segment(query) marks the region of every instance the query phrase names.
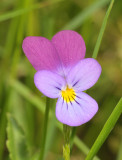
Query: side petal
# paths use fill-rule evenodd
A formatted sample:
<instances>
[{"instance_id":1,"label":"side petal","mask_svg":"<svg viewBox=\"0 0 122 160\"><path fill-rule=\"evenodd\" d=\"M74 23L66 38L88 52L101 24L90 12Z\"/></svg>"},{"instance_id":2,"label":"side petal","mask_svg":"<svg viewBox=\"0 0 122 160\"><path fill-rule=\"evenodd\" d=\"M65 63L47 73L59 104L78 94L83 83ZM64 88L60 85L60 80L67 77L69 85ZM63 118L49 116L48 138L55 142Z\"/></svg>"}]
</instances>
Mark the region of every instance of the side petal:
<instances>
[{"instance_id":1,"label":"side petal","mask_svg":"<svg viewBox=\"0 0 122 160\"><path fill-rule=\"evenodd\" d=\"M85 52L86 50L85 43L82 37L81 36L81 35L74 31L68 30L63 30L65 31L61 31L56 34L52 39L52 43L54 44L59 56L63 66L64 66L65 70L68 66L68 68L73 65L77 63L77 62L85 57Z\"/></svg>"},{"instance_id":2,"label":"side petal","mask_svg":"<svg viewBox=\"0 0 122 160\"><path fill-rule=\"evenodd\" d=\"M60 61L56 50L52 43L48 39L41 37L35 37L29 36L31 37L26 37L23 42L22 47L25 54L30 62L37 71L40 70L56 70L59 65L60 65Z\"/></svg>"},{"instance_id":3,"label":"side petal","mask_svg":"<svg viewBox=\"0 0 122 160\"><path fill-rule=\"evenodd\" d=\"M100 65L95 59L91 58L87 58L82 60L71 69L67 76L67 83L73 87L76 91L83 91L88 89L94 85L97 81L101 73L101 67Z\"/></svg>"},{"instance_id":4,"label":"side petal","mask_svg":"<svg viewBox=\"0 0 122 160\"><path fill-rule=\"evenodd\" d=\"M56 106L56 116L59 121L70 126L79 126L87 122L95 115L98 110L98 105L96 101L91 97L85 93L83 92L78 92L80 93L76 93L76 97L75 101L67 103L62 99L62 97L59 98L57 103Z\"/></svg>"},{"instance_id":5,"label":"side petal","mask_svg":"<svg viewBox=\"0 0 122 160\"><path fill-rule=\"evenodd\" d=\"M52 98L58 98L60 94L61 88L65 86L65 81L62 77L57 74L50 71L42 70L43 71L39 71L35 74L34 78L34 82L37 88L46 96Z\"/></svg>"}]
</instances>

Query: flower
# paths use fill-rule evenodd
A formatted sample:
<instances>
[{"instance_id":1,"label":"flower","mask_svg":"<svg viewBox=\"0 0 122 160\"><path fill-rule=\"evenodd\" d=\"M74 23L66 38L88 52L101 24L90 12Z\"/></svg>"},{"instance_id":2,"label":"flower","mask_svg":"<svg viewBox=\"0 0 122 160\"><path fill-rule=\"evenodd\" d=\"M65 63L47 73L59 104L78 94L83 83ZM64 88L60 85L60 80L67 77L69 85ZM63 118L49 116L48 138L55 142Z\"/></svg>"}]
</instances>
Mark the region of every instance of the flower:
<instances>
[{"instance_id":1,"label":"flower","mask_svg":"<svg viewBox=\"0 0 122 160\"><path fill-rule=\"evenodd\" d=\"M69 30L59 31L51 40L49 40L43 37L27 37L24 39L22 47L25 54L33 66L37 71L34 77L34 82L36 86L42 93L48 97L53 98L58 98L56 106L56 116L59 121L70 126L78 126L90 120L96 113L98 109L98 105L96 101L91 97L87 94L83 92L93 86L97 81L101 73L101 67L99 63L95 59L91 58L84 58L86 49L85 44L83 39L77 32Z\"/></svg>"}]
</instances>

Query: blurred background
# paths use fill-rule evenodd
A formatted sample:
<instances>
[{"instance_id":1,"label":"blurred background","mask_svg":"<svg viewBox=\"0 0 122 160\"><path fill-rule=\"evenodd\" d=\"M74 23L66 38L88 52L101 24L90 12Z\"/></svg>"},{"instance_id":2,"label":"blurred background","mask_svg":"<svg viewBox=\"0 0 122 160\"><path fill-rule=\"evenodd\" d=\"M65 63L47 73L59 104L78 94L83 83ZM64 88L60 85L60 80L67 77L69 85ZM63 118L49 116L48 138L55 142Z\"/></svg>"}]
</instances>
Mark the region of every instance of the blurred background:
<instances>
[{"instance_id":1,"label":"blurred background","mask_svg":"<svg viewBox=\"0 0 122 160\"><path fill-rule=\"evenodd\" d=\"M25 56L22 50L22 41L27 36L42 36L51 39L56 32L66 29L74 30L81 34L85 41L86 47L86 57L92 57L93 52L101 26L104 17L109 4L110 0L54 0L0 0L0 160L10 160L10 156L12 160L28 160L28 153L33 160L37 159L43 136L43 129L45 105L45 98L36 88L33 81L33 77L36 72ZM99 134L109 116L116 105L122 94L122 0L116 0L112 9L102 41L97 59L102 67L102 73L100 78L96 85L86 92L93 97L99 103L99 111L91 121L74 129L74 132L85 145L90 149ZM63 135L61 131L62 126L55 117L55 106L53 101L50 107L51 113L48 125L46 147L44 158L46 160L61 160L62 154L62 146L64 142ZM100 159L109 160L119 160L118 156L122 151L119 150L122 149L122 119L119 119L114 128L97 154ZM86 155L82 149L78 145L76 141L72 149L71 160L84 160ZM9 158L9 152L11 153Z\"/></svg>"}]
</instances>

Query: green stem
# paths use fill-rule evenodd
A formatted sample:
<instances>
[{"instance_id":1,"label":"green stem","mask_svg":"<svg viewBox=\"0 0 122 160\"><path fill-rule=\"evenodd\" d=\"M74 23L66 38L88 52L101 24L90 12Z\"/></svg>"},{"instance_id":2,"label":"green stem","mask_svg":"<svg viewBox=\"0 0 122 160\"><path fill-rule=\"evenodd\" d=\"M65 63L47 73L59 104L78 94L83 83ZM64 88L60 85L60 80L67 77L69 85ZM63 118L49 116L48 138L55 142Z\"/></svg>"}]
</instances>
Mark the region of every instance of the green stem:
<instances>
[{"instance_id":1,"label":"green stem","mask_svg":"<svg viewBox=\"0 0 122 160\"><path fill-rule=\"evenodd\" d=\"M111 2L109 6L103 21L99 34L95 47L93 53L92 58L95 58L96 59L98 53L101 43L104 32L107 24L108 18L110 14L114 1L115 0L111 0Z\"/></svg>"},{"instance_id":2,"label":"green stem","mask_svg":"<svg viewBox=\"0 0 122 160\"><path fill-rule=\"evenodd\" d=\"M91 15L101 8L105 6L110 0L98 0L96 1L92 4L83 10L68 22L62 29L63 30L74 30L81 26L84 22L84 21L90 17L91 17Z\"/></svg>"},{"instance_id":3,"label":"green stem","mask_svg":"<svg viewBox=\"0 0 122 160\"><path fill-rule=\"evenodd\" d=\"M63 148L63 156L64 160L70 160L70 133L71 127L67 125L63 124L63 126L64 138L65 142Z\"/></svg>"},{"instance_id":4,"label":"green stem","mask_svg":"<svg viewBox=\"0 0 122 160\"><path fill-rule=\"evenodd\" d=\"M45 113L44 124L43 133L42 142L40 155L39 160L43 160L44 156L45 148L46 139L47 133L47 127L48 123L49 111L50 104L50 100L47 96L46 101L46 108Z\"/></svg>"},{"instance_id":5,"label":"green stem","mask_svg":"<svg viewBox=\"0 0 122 160\"><path fill-rule=\"evenodd\" d=\"M76 134L76 129L78 128L74 127L73 126L71 133L70 140L71 152L72 152L73 145L75 136Z\"/></svg>"},{"instance_id":6,"label":"green stem","mask_svg":"<svg viewBox=\"0 0 122 160\"><path fill-rule=\"evenodd\" d=\"M99 135L96 140L87 156L85 160L89 160L93 159L93 158L100 148L108 136L112 130L117 121L120 116L122 112L122 97L120 100L113 111L108 119Z\"/></svg>"}]
</instances>

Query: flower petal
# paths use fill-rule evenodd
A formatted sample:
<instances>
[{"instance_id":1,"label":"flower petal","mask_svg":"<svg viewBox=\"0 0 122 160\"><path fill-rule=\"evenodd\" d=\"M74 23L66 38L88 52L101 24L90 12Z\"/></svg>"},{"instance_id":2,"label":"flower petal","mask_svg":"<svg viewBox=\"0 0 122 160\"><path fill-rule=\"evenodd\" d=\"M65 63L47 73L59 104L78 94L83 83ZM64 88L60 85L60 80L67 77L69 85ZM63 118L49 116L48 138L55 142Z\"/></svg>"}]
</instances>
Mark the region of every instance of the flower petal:
<instances>
[{"instance_id":1,"label":"flower petal","mask_svg":"<svg viewBox=\"0 0 122 160\"><path fill-rule=\"evenodd\" d=\"M37 71L40 70L56 70L59 65L60 65L60 61L56 50L52 43L48 39L41 37L35 37L29 36L31 37L26 37L23 42L22 47L25 54L30 62Z\"/></svg>"},{"instance_id":2,"label":"flower petal","mask_svg":"<svg viewBox=\"0 0 122 160\"><path fill-rule=\"evenodd\" d=\"M75 90L76 91L83 91L90 88L91 87L96 83L101 73L101 67L100 65L95 59L91 58L87 58L82 60L71 69L67 76L67 83L72 86Z\"/></svg>"},{"instance_id":3,"label":"flower petal","mask_svg":"<svg viewBox=\"0 0 122 160\"><path fill-rule=\"evenodd\" d=\"M82 37L77 32L69 30L59 31L52 39L52 42L55 46L61 61L64 67L65 70L68 66L68 68L73 65L77 63L77 62L85 57L85 53L86 49L84 41ZM66 70L65 72L67 72Z\"/></svg>"},{"instance_id":4,"label":"flower petal","mask_svg":"<svg viewBox=\"0 0 122 160\"><path fill-rule=\"evenodd\" d=\"M59 98L57 103L56 106L56 116L59 121L70 126L78 126L83 124L89 121L96 113L98 109L98 105L96 101L91 97L85 93L83 92L79 92L75 94L77 95L76 100L71 103L67 103L64 101L63 101L62 97Z\"/></svg>"},{"instance_id":5,"label":"flower petal","mask_svg":"<svg viewBox=\"0 0 122 160\"><path fill-rule=\"evenodd\" d=\"M40 71L39 71L35 74L34 78L34 82L36 86L42 93L48 97L53 98L57 98L59 97L61 88L65 86L65 81L62 77L57 74L50 71L42 70Z\"/></svg>"}]
</instances>

